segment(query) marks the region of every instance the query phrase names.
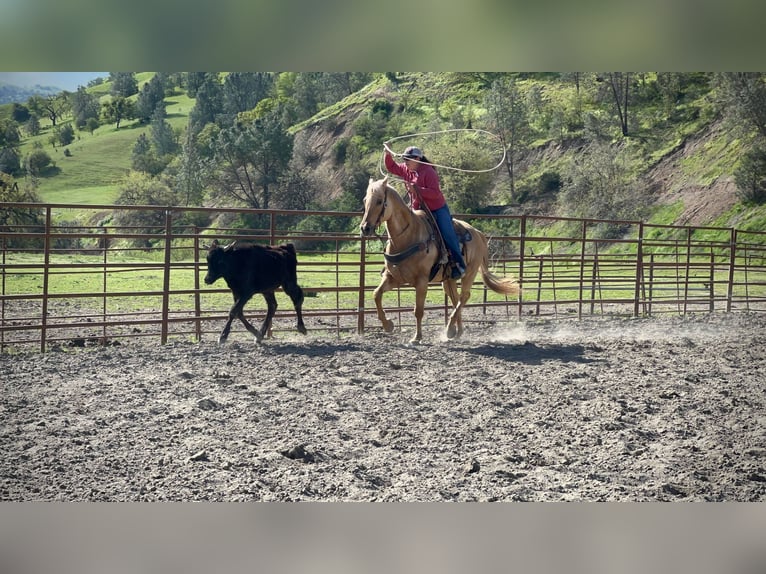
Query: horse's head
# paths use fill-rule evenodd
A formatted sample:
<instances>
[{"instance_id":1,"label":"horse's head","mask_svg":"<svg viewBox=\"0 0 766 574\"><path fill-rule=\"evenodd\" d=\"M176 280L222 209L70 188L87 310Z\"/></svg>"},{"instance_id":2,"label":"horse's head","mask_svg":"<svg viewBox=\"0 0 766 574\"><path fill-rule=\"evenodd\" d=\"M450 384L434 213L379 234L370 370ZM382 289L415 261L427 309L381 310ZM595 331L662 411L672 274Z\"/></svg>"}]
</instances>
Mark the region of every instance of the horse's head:
<instances>
[{"instance_id":1,"label":"horse's head","mask_svg":"<svg viewBox=\"0 0 766 574\"><path fill-rule=\"evenodd\" d=\"M377 180L370 178L364 200L364 212L360 226L361 235L368 237L375 233L376 228L386 221L389 215L387 212L388 204L388 177L384 177L383 179Z\"/></svg>"}]
</instances>

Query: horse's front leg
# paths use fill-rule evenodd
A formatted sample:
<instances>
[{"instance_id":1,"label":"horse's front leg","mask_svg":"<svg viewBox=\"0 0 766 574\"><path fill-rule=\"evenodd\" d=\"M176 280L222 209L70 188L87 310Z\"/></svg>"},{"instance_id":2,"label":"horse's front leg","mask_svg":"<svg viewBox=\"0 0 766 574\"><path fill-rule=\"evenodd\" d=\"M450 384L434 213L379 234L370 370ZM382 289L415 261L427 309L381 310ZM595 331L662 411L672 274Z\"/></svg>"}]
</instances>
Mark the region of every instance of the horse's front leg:
<instances>
[{"instance_id":1,"label":"horse's front leg","mask_svg":"<svg viewBox=\"0 0 766 574\"><path fill-rule=\"evenodd\" d=\"M395 285L393 277L386 271L384 271L383 277L378 287L374 291L374 299L376 306L378 319L380 320L386 333L391 333L394 328L394 323L386 317L386 315L382 305L382 298L384 293L393 289Z\"/></svg>"},{"instance_id":2,"label":"horse's front leg","mask_svg":"<svg viewBox=\"0 0 766 574\"><path fill-rule=\"evenodd\" d=\"M419 280L415 286L416 295L416 299L414 312L416 320L416 329L415 334L409 343L420 343L422 336L422 320L424 315L425 303L428 287L428 281L427 280Z\"/></svg>"}]
</instances>

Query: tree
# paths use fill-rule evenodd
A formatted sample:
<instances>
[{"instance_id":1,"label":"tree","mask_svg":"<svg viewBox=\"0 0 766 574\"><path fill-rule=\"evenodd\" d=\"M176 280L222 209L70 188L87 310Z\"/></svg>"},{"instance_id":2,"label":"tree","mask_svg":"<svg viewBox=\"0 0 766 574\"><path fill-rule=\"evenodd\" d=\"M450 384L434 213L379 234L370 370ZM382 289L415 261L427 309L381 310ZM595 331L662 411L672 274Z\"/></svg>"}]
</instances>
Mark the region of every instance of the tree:
<instances>
[{"instance_id":1,"label":"tree","mask_svg":"<svg viewBox=\"0 0 766 574\"><path fill-rule=\"evenodd\" d=\"M632 79L630 72L611 72L598 76L604 82L605 88L609 95L603 94L604 99L610 98L613 104L619 120L620 129L623 136L629 136L629 97Z\"/></svg>"},{"instance_id":2,"label":"tree","mask_svg":"<svg viewBox=\"0 0 766 574\"><path fill-rule=\"evenodd\" d=\"M135 108L133 102L123 97L115 97L102 105L101 114L105 122L109 123L116 122L116 129L119 129L121 121L135 118Z\"/></svg>"},{"instance_id":3,"label":"tree","mask_svg":"<svg viewBox=\"0 0 766 574\"><path fill-rule=\"evenodd\" d=\"M138 83L134 72L110 72L109 76L109 80L111 83L110 93L114 98L121 97L126 98L138 93Z\"/></svg>"},{"instance_id":4,"label":"tree","mask_svg":"<svg viewBox=\"0 0 766 574\"><path fill-rule=\"evenodd\" d=\"M131 158L131 166L134 170L146 173L153 176L161 173L165 166L163 162L156 155L153 150L149 139L145 133L141 133L133 147Z\"/></svg>"},{"instance_id":5,"label":"tree","mask_svg":"<svg viewBox=\"0 0 766 574\"><path fill-rule=\"evenodd\" d=\"M248 206L255 208L269 208L271 191L287 168L292 154L293 139L286 131L282 121L282 109L277 107L251 122L238 122L220 132L216 148L216 160L221 167L220 176L218 182L223 192Z\"/></svg>"},{"instance_id":6,"label":"tree","mask_svg":"<svg viewBox=\"0 0 766 574\"><path fill-rule=\"evenodd\" d=\"M29 119L25 125L25 130L28 135L33 136L39 135L41 128L39 118L36 113L32 113Z\"/></svg>"},{"instance_id":7,"label":"tree","mask_svg":"<svg viewBox=\"0 0 766 574\"><path fill-rule=\"evenodd\" d=\"M151 119L155 111L159 107L164 107L165 90L163 84L161 74L155 74L150 81L145 83L141 89L136 101L136 117L143 123L148 123Z\"/></svg>"},{"instance_id":8,"label":"tree","mask_svg":"<svg viewBox=\"0 0 766 574\"><path fill-rule=\"evenodd\" d=\"M755 131L758 137L762 142L766 142L766 73L760 72L729 72L716 74L714 80L719 92L719 105L724 114L734 125L738 124L747 131Z\"/></svg>"},{"instance_id":9,"label":"tree","mask_svg":"<svg viewBox=\"0 0 766 574\"><path fill-rule=\"evenodd\" d=\"M47 168L51 165L52 161L48 153L41 149L36 149L29 154L26 161L26 168L28 173L33 176L37 177L43 174Z\"/></svg>"},{"instance_id":10,"label":"tree","mask_svg":"<svg viewBox=\"0 0 766 574\"><path fill-rule=\"evenodd\" d=\"M323 95L326 103L330 104L340 100L352 94L370 82L372 78L372 74L368 73L354 72L324 72L322 76L326 87Z\"/></svg>"},{"instance_id":11,"label":"tree","mask_svg":"<svg viewBox=\"0 0 766 574\"><path fill-rule=\"evenodd\" d=\"M204 191L208 183L212 178L215 168L214 160L201 154L193 140L191 132L187 130L181 153L178 157L169 167L172 171L172 177L174 177L174 188L179 199L185 205L201 205Z\"/></svg>"},{"instance_id":12,"label":"tree","mask_svg":"<svg viewBox=\"0 0 766 574\"><path fill-rule=\"evenodd\" d=\"M253 109L262 99L270 96L274 83L274 77L272 73L264 72L232 72L227 75L224 81L222 89L223 101L223 112L234 118L238 113Z\"/></svg>"},{"instance_id":13,"label":"tree","mask_svg":"<svg viewBox=\"0 0 766 574\"><path fill-rule=\"evenodd\" d=\"M766 202L766 149L760 146L756 146L744 154L734 173L735 180L738 190L738 194L742 201L749 203L761 204Z\"/></svg>"},{"instance_id":14,"label":"tree","mask_svg":"<svg viewBox=\"0 0 766 574\"><path fill-rule=\"evenodd\" d=\"M438 163L456 168L452 170L439 169L442 190L449 201L452 212L480 213L482 207L486 205L492 187L493 175L489 172L480 172L490 164L493 158L489 157L488 153L470 140L460 140L446 147L442 148L433 148L428 153L432 160L439 157Z\"/></svg>"},{"instance_id":15,"label":"tree","mask_svg":"<svg viewBox=\"0 0 766 574\"><path fill-rule=\"evenodd\" d=\"M21 142L21 137L17 123L9 119L0 120L0 172L12 175L16 175L20 173L21 169L20 155L19 150Z\"/></svg>"},{"instance_id":16,"label":"tree","mask_svg":"<svg viewBox=\"0 0 766 574\"><path fill-rule=\"evenodd\" d=\"M197 90L195 104L189 115L189 128L193 134L197 134L204 128L206 124L216 122L217 117L223 113L223 97L222 88L217 74L211 73L205 75L204 80Z\"/></svg>"},{"instance_id":17,"label":"tree","mask_svg":"<svg viewBox=\"0 0 766 574\"><path fill-rule=\"evenodd\" d=\"M30 119L31 115L30 111L28 107L14 102L12 106L11 118L20 125L25 123Z\"/></svg>"},{"instance_id":18,"label":"tree","mask_svg":"<svg viewBox=\"0 0 766 574\"><path fill-rule=\"evenodd\" d=\"M58 121L65 115L71 111L71 105L68 92L64 91L54 95L45 97L37 95L31 96L27 103L29 109L34 113L41 117L47 117L51 122L52 126L56 126Z\"/></svg>"},{"instance_id":19,"label":"tree","mask_svg":"<svg viewBox=\"0 0 766 574\"><path fill-rule=\"evenodd\" d=\"M531 132L526 105L514 78L506 76L494 82L485 99L487 114L488 129L497 133L506 152L505 168L510 182L510 194L512 199L516 199L516 168L517 158L528 143Z\"/></svg>"},{"instance_id":20,"label":"tree","mask_svg":"<svg viewBox=\"0 0 766 574\"><path fill-rule=\"evenodd\" d=\"M81 86L70 97L72 113L76 127L81 131L86 125L88 120L92 118L98 118L100 110L100 105L98 99L93 95L87 92L85 88Z\"/></svg>"},{"instance_id":21,"label":"tree","mask_svg":"<svg viewBox=\"0 0 766 574\"><path fill-rule=\"evenodd\" d=\"M150 130L153 147L159 157L175 154L178 149L178 139L171 125L165 120L166 114L163 106L158 106L152 114Z\"/></svg>"},{"instance_id":22,"label":"tree","mask_svg":"<svg viewBox=\"0 0 766 574\"><path fill-rule=\"evenodd\" d=\"M99 126L99 121L97 118L93 117L92 118L88 118L84 127L89 133L93 134L93 133Z\"/></svg>"},{"instance_id":23,"label":"tree","mask_svg":"<svg viewBox=\"0 0 766 574\"><path fill-rule=\"evenodd\" d=\"M59 144L63 146L67 146L74 141L74 130L70 122L62 125L58 126L54 129L54 136Z\"/></svg>"},{"instance_id":24,"label":"tree","mask_svg":"<svg viewBox=\"0 0 766 574\"><path fill-rule=\"evenodd\" d=\"M43 218L41 210L37 208L5 208L0 210L0 229L12 231L16 230L25 231L19 227L30 226L42 226ZM33 189L20 186L18 181L8 173L4 173L0 169L0 202L17 203L25 202L32 203L39 203L40 199ZM7 239L6 247L16 247L34 240L22 239L12 237Z\"/></svg>"},{"instance_id":25,"label":"tree","mask_svg":"<svg viewBox=\"0 0 766 574\"><path fill-rule=\"evenodd\" d=\"M141 205L168 206L176 204L176 199L174 194L167 184L160 179L140 172L131 171L119 185L120 192L116 201L117 205ZM135 210L116 210L114 217L115 226L136 227L137 233L155 233L165 225L165 213L161 210L151 210L147 211ZM148 247L152 244L146 238L132 240L137 247Z\"/></svg>"},{"instance_id":26,"label":"tree","mask_svg":"<svg viewBox=\"0 0 766 574\"><path fill-rule=\"evenodd\" d=\"M197 92L204 82L208 73L204 72L187 72L185 76L185 82L188 95L193 98L196 98Z\"/></svg>"},{"instance_id":27,"label":"tree","mask_svg":"<svg viewBox=\"0 0 766 574\"><path fill-rule=\"evenodd\" d=\"M584 150L574 157L565 174L561 192L558 198L562 215L568 217L610 220L621 220L640 219L646 214L647 202L645 195L646 189L642 182L636 179L629 157L626 152L602 142L593 142ZM613 233L619 230L609 230Z\"/></svg>"}]
</instances>

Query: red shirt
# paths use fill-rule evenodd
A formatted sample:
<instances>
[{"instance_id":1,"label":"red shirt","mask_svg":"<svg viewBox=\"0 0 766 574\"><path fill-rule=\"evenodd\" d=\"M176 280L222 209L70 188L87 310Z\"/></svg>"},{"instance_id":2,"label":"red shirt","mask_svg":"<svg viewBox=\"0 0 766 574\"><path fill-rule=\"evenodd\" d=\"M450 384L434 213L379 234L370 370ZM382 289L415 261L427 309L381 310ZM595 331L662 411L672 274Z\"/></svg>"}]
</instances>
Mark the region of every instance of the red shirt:
<instances>
[{"instance_id":1,"label":"red shirt","mask_svg":"<svg viewBox=\"0 0 766 574\"><path fill-rule=\"evenodd\" d=\"M440 188L439 177L434 167L429 164L418 163L415 171L409 169L405 163L396 163L390 154L386 151L385 156L385 165L388 171L400 177L406 182L417 185L422 198L429 210L434 211L446 205L446 200ZM420 203L416 195L410 193L412 200L412 209L421 209Z\"/></svg>"}]
</instances>

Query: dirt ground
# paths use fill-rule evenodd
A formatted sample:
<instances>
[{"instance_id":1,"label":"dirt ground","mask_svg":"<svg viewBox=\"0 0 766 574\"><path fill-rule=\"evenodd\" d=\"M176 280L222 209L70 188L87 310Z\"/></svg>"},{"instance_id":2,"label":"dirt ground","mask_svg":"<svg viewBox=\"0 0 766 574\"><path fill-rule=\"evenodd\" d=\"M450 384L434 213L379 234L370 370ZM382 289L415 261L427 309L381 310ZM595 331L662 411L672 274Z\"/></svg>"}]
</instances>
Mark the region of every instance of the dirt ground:
<instances>
[{"instance_id":1,"label":"dirt ground","mask_svg":"<svg viewBox=\"0 0 766 574\"><path fill-rule=\"evenodd\" d=\"M719 314L641 319L529 320L469 331L458 341L444 341L436 324L426 327L424 344L413 347L405 343L411 333L370 333L346 338L286 335L255 344L237 328L229 344L174 342L167 345L128 341L118 346L0 354L0 499L7 501L191 501L766 501L766 314Z\"/></svg>"}]
</instances>

